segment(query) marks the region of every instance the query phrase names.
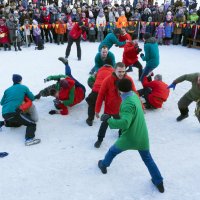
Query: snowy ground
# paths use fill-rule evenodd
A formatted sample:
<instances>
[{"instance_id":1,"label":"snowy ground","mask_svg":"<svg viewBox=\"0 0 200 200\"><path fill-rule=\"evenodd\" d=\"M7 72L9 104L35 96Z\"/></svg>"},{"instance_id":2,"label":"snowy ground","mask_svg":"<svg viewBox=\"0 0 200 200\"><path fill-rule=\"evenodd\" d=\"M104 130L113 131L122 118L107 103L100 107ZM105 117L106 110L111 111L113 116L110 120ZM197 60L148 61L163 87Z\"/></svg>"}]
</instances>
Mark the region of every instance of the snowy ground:
<instances>
[{"instance_id":1,"label":"snowy ground","mask_svg":"<svg viewBox=\"0 0 200 200\"><path fill-rule=\"evenodd\" d=\"M9 156L0 160L0 200L94 200L149 200L153 199L176 200L200 200L199 182L200 178L200 130L199 123L194 115L195 104L190 105L190 117L178 124L175 119L179 114L177 107L177 100L191 87L190 83L185 82L176 86L176 91L171 91L169 98L162 109L146 112L145 116L149 130L151 152L163 175L166 192L161 195L152 184L148 172L136 151L127 151L116 158L109 169L107 175L102 175L97 167L97 163L104 155L117 138L117 131L112 131L108 129L106 137L100 149L96 149L92 146L96 140L100 121L96 119L93 127L89 127L84 123L87 116L87 106L85 101L69 110L69 116L49 115L48 111L54 108L51 97L35 101L40 117L37 128L36 136L42 140L41 144L29 147L24 147L24 140L25 128L4 128L0 135L0 151L9 151ZM0 87L0 98L3 94L3 91L12 84L11 78L13 73L20 73L23 77L23 83L28 86L35 95L39 90L47 86L43 81L48 75L64 73L64 65L57 58L65 55L65 47L46 43L44 51L35 51L33 46L29 48L23 48L23 52L0 52ZM179 46L160 46L160 57L161 63L155 73L161 73L165 82L169 84L178 76L187 73L199 72L200 51ZM82 61L77 61L75 43L73 46L69 61L74 76L86 86L89 71L93 64L94 57L97 51L98 43L87 43L81 43L82 49ZM122 49L114 47L110 50L116 55L116 61L121 61ZM130 74L133 78L138 89L142 86L137 79L138 75L137 68ZM87 86L87 95L91 91Z\"/></svg>"}]
</instances>

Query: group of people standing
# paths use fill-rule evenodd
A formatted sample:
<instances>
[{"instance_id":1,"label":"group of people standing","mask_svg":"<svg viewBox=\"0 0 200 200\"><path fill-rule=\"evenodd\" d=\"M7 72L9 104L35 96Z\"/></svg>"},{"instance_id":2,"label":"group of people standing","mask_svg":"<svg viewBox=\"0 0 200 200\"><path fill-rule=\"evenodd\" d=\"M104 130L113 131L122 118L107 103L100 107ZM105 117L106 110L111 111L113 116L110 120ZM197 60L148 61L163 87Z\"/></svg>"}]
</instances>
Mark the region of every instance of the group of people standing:
<instances>
[{"instance_id":1,"label":"group of people standing","mask_svg":"<svg viewBox=\"0 0 200 200\"><path fill-rule=\"evenodd\" d=\"M38 119L37 115L37 111L32 101L48 96L54 96L54 101L55 109L48 112L52 115L57 114L68 115L68 106L73 106L79 103L85 99L88 104L88 117L85 122L92 127L95 116L102 121L97 136L97 140L94 144L94 148L100 148L106 133L107 128L118 129L119 137L115 143L109 149L104 158L98 162L98 166L102 173L105 174L113 159L119 154L127 150L137 150L148 170L152 179L152 182L162 194L164 190L163 178L159 170L150 153L149 145L148 132L144 116L144 109L154 109L161 108L163 104L167 99L169 95L169 88L175 88L175 85L185 80L192 82L192 89L180 99L178 104L181 114L177 119L179 122L188 116L188 107L193 101L197 101L200 96L200 73L185 75L178 78L169 86L162 81L162 75L156 75L152 81L153 71L159 64L159 51L158 44L155 39L148 33L144 33L144 53L140 53L142 51L139 47L136 35L134 40L124 29L116 29L111 33L108 34L100 44L94 60L95 63L90 72L91 75L88 80L88 84L92 90L90 94L85 98L86 89L78 80L73 77L68 61L72 44L76 41L77 47L77 54L78 60L81 60L81 53L80 40L81 34L85 31L83 23L79 21L72 29L69 33L68 46L66 52L66 57L57 58L65 65L65 75L57 75L49 76L43 81L56 81L56 83L42 90L35 97L26 86L21 84L22 78L19 74L14 74L12 78L13 82L12 86L5 90L4 94L1 100L3 121L0 122L0 126L13 127L17 127L24 125L27 127L25 137L25 145L29 146L40 143L40 139L35 138L36 124ZM139 90L136 89L133 79L126 73L132 70L132 67L137 67L139 71L139 80L142 82L143 88ZM115 62L115 56L110 50L114 44L124 49L122 60L124 62ZM138 59L139 54L142 60L147 62L144 69ZM100 117L100 113L104 102L104 111ZM140 97L145 98L145 103L141 102Z\"/></svg>"}]
</instances>

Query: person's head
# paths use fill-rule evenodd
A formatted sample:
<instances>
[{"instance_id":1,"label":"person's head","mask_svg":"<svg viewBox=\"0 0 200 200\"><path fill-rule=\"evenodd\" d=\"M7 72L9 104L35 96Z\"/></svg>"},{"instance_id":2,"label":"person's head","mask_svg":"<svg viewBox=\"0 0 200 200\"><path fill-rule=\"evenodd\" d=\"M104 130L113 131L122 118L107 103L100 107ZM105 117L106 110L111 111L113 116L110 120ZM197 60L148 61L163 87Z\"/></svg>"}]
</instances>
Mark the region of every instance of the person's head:
<instances>
[{"instance_id":1,"label":"person's head","mask_svg":"<svg viewBox=\"0 0 200 200\"><path fill-rule=\"evenodd\" d=\"M102 46L101 51L101 56L102 58L106 58L108 54L108 47L106 46Z\"/></svg>"},{"instance_id":2,"label":"person's head","mask_svg":"<svg viewBox=\"0 0 200 200\"><path fill-rule=\"evenodd\" d=\"M125 78L123 78L119 80L117 86L119 91L123 93L130 92L132 89L132 83L129 79Z\"/></svg>"},{"instance_id":3,"label":"person's head","mask_svg":"<svg viewBox=\"0 0 200 200\"><path fill-rule=\"evenodd\" d=\"M162 81L162 75L160 74L158 74L154 76L154 80Z\"/></svg>"},{"instance_id":4,"label":"person's head","mask_svg":"<svg viewBox=\"0 0 200 200\"><path fill-rule=\"evenodd\" d=\"M122 35L126 34L126 27L122 27L121 29L121 33Z\"/></svg>"},{"instance_id":5,"label":"person's head","mask_svg":"<svg viewBox=\"0 0 200 200\"><path fill-rule=\"evenodd\" d=\"M147 32L147 33L144 34L143 39L145 41L149 39L150 37L151 39L151 34Z\"/></svg>"},{"instance_id":6,"label":"person's head","mask_svg":"<svg viewBox=\"0 0 200 200\"><path fill-rule=\"evenodd\" d=\"M121 29L120 28L116 28L113 32L117 37L121 34Z\"/></svg>"},{"instance_id":7,"label":"person's head","mask_svg":"<svg viewBox=\"0 0 200 200\"><path fill-rule=\"evenodd\" d=\"M120 79L124 78L124 76L126 73L126 68L124 63L120 62L118 62L117 64L116 62L115 69L115 73L118 79Z\"/></svg>"},{"instance_id":8,"label":"person's head","mask_svg":"<svg viewBox=\"0 0 200 200\"><path fill-rule=\"evenodd\" d=\"M17 84L21 83L22 80L22 76L18 74L13 74L12 78L13 84Z\"/></svg>"},{"instance_id":9,"label":"person's head","mask_svg":"<svg viewBox=\"0 0 200 200\"><path fill-rule=\"evenodd\" d=\"M68 82L66 79L62 79L61 81L60 79L60 88L61 88L65 89L69 87L69 83Z\"/></svg>"}]
</instances>

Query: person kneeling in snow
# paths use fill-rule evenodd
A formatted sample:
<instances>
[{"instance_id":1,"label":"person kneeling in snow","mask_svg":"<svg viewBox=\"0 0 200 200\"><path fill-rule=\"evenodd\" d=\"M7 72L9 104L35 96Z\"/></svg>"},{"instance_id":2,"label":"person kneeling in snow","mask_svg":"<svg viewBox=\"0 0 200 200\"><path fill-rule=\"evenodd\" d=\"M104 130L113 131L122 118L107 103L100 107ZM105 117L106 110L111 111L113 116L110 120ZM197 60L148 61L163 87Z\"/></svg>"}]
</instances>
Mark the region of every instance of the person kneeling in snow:
<instances>
[{"instance_id":1,"label":"person kneeling in snow","mask_svg":"<svg viewBox=\"0 0 200 200\"><path fill-rule=\"evenodd\" d=\"M145 76L142 83L143 87L143 89L138 90L139 96L144 98L146 102L145 105L144 103L146 109L155 108L153 109L161 108L163 103L166 101L169 95L169 92L168 85L162 81L162 75L159 74L155 75L155 76L153 81L149 81L147 77Z\"/></svg>"},{"instance_id":2,"label":"person kneeling in snow","mask_svg":"<svg viewBox=\"0 0 200 200\"><path fill-rule=\"evenodd\" d=\"M68 106L73 106L81 102L85 97L85 87L79 82L71 75L71 70L68 64L68 60L62 57L57 58L65 64L65 69L66 75L59 75L49 76L43 81L45 82L53 80L57 81L57 83L50 86L40 91L35 97L36 99L40 99L41 96L45 97L50 96L56 97L55 98L54 103L55 107L60 110L52 110L48 113L52 115L54 114L58 114L67 115L68 113Z\"/></svg>"}]
</instances>

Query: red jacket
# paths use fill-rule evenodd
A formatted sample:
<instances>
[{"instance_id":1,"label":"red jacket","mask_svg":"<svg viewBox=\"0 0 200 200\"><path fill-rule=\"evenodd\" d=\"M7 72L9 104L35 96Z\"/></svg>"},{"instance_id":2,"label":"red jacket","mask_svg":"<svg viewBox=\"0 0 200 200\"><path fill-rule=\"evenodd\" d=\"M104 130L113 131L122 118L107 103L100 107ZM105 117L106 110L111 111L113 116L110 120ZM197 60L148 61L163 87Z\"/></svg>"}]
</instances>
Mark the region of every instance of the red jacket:
<instances>
[{"instance_id":1,"label":"red jacket","mask_svg":"<svg viewBox=\"0 0 200 200\"><path fill-rule=\"evenodd\" d=\"M98 71L96 75L95 82L93 86L92 91L97 92L99 92L101 86L104 79L113 73L114 69L110 66L105 66L101 67Z\"/></svg>"},{"instance_id":2,"label":"red jacket","mask_svg":"<svg viewBox=\"0 0 200 200\"><path fill-rule=\"evenodd\" d=\"M144 77L143 82L143 87L148 87L152 89L151 95L150 93L148 96L148 100L151 105L155 108L161 108L163 103L164 102L166 101L169 95L169 89L167 89L168 85L165 83L161 81L156 80L149 82L148 81L146 77Z\"/></svg>"},{"instance_id":3,"label":"red jacket","mask_svg":"<svg viewBox=\"0 0 200 200\"><path fill-rule=\"evenodd\" d=\"M131 34L126 33L123 35L119 35L119 37L118 38L120 42L126 41L127 40L132 41L132 39L130 35Z\"/></svg>"},{"instance_id":4,"label":"red jacket","mask_svg":"<svg viewBox=\"0 0 200 200\"><path fill-rule=\"evenodd\" d=\"M28 110L32 105L32 101L26 96L24 98L24 102L21 104L19 108L24 112Z\"/></svg>"},{"instance_id":5,"label":"red jacket","mask_svg":"<svg viewBox=\"0 0 200 200\"><path fill-rule=\"evenodd\" d=\"M132 43L128 42L129 43L126 43L124 47L123 58L122 62L124 63L126 67L132 65L138 61L138 46L136 46Z\"/></svg>"},{"instance_id":6,"label":"red jacket","mask_svg":"<svg viewBox=\"0 0 200 200\"><path fill-rule=\"evenodd\" d=\"M82 30L79 26L78 24L79 23L75 24L69 34L73 39L78 39L81 35L83 31Z\"/></svg>"},{"instance_id":7,"label":"red jacket","mask_svg":"<svg viewBox=\"0 0 200 200\"><path fill-rule=\"evenodd\" d=\"M121 102L121 98L118 90L116 85L118 80L119 80L114 73L113 73L104 80L99 91L95 107L95 112L97 113L101 112L100 111L104 100L105 105L104 106L104 113L112 115L118 114L119 112ZM132 89L137 93L134 83L132 79L132 78L127 75L125 75L125 78L128 78L132 83Z\"/></svg>"},{"instance_id":8,"label":"red jacket","mask_svg":"<svg viewBox=\"0 0 200 200\"><path fill-rule=\"evenodd\" d=\"M8 27L4 25L0 26L0 44L4 44L9 43L9 34Z\"/></svg>"}]
</instances>

